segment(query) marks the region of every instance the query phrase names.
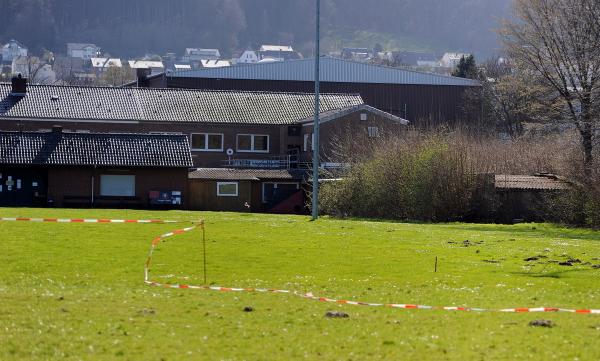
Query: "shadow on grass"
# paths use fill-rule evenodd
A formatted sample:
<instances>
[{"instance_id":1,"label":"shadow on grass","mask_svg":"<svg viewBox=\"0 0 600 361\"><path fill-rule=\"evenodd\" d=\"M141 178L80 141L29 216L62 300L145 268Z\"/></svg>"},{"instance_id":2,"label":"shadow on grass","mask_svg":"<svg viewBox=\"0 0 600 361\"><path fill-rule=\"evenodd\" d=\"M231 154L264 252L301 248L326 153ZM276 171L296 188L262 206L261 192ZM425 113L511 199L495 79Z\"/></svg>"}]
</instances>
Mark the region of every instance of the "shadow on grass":
<instances>
[{"instance_id":1,"label":"shadow on grass","mask_svg":"<svg viewBox=\"0 0 600 361\"><path fill-rule=\"evenodd\" d=\"M597 270L591 269L583 269L579 268L577 269L571 269L555 271L547 272L510 272L510 274L514 275L530 277L537 278L548 278L559 279L570 273L593 272Z\"/></svg>"}]
</instances>

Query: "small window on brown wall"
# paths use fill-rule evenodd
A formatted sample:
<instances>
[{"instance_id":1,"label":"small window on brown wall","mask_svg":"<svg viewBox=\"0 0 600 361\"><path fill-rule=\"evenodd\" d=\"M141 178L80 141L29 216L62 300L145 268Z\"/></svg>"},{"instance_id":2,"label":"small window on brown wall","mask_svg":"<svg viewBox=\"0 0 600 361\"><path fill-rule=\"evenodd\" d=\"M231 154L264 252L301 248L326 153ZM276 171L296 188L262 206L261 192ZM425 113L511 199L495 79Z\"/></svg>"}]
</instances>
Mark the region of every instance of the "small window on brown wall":
<instances>
[{"instance_id":1,"label":"small window on brown wall","mask_svg":"<svg viewBox=\"0 0 600 361\"><path fill-rule=\"evenodd\" d=\"M269 135L244 134L237 134L237 151L241 152L269 153Z\"/></svg>"},{"instance_id":2,"label":"small window on brown wall","mask_svg":"<svg viewBox=\"0 0 600 361\"><path fill-rule=\"evenodd\" d=\"M223 151L223 134L217 133L192 133L191 136L191 144L192 150L201 151L205 151L216 152Z\"/></svg>"}]
</instances>

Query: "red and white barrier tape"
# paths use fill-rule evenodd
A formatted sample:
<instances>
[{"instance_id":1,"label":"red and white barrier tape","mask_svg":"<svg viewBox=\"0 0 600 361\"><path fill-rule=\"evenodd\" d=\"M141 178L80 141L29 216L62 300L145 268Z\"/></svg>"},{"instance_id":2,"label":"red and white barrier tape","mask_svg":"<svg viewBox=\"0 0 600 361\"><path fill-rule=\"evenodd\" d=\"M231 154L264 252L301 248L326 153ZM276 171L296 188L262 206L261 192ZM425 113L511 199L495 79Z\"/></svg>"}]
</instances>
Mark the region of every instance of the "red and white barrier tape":
<instances>
[{"instance_id":1,"label":"red and white barrier tape","mask_svg":"<svg viewBox=\"0 0 600 361\"><path fill-rule=\"evenodd\" d=\"M177 223L181 223L180 221L158 220L147 220L125 219L78 219L56 218L24 218L18 217L16 218L0 217L0 221L37 222L45 222L68 223L151 223L158 224Z\"/></svg>"},{"instance_id":2,"label":"red and white barrier tape","mask_svg":"<svg viewBox=\"0 0 600 361\"><path fill-rule=\"evenodd\" d=\"M191 227L171 232L155 238L152 242L144 270L144 282L152 286L170 289L188 289L209 290L221 292L251 292L268 293L291 294L306 299L322 302L351 305L394 308L401 309L436 310L474 312L494 312L517 313L558 312L563 312L583 314L600 314L600 309L577 309L555 308L542 307L536 308L520 308L498 309L491 309L464 307L444 306L433 306L409 304L373 303L345 300L341 300L316 296L311 293L302 293L294 291L277 289L251 288L235 288L215 286L159 283L149 279L149 271L153 253L158 244L164 239L176 235L188 232L198 228L198 226ZM201 228L205 227L203 221L199 226Z\"/></svg>"},{"instance_id":3,"label":"red and white barrier tape","mask_svg":"<svg viewBox=\"0 0 600 361\"><path fill-rule=\"evenodd\" d=\"M150 249L144 270L144 282L149 285L157 287L172 289L190 289L209 290L223 292L253 292L268 293L291 294L306 299L322 302L339 304L378 307L384 307L400 309L437 310L475 312L494 312L517 313L560 312L583 314L600 314L600 309L575 309L542 307L534 308L523 308L491 309L464 307L442 306L432 306L412 304L372 303L347 300L341 300L316 296L311 293L302 293L288 290L255 288L234 288L215 286L204 286L181 284L168 284L151 281L149 277L150 266L154 250L163 239L186 233L192 231L197 228L204 228L204 224L202 221L200 224L170 232L159 236L152 240ZM181 223L181 221L149 220L135 220L131 219L127 220L115 219L71 219L49 218L14 218L0 217L0 221L18 221L41 222L72 223L123 223L156 224Z\"/></svg>"}]
</instances>

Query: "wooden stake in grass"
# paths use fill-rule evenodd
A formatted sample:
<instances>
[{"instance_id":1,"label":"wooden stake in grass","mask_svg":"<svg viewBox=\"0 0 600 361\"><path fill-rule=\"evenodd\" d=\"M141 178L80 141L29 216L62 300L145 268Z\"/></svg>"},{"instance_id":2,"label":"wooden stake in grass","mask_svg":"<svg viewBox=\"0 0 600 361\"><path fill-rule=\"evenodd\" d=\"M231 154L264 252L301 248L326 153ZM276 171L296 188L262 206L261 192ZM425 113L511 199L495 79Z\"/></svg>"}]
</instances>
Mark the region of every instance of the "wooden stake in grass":
<instances>
[{"instance_id":1,"label":"wooden stake in grass","mask_svg":"<svg viewBox=\"0 0 600 361\"><path fill-rule=\"evenodd\" d=\"M204 285L207 285L207 273L206 252L206 246L205 229L205 225L204 220L200 220L200 225L202 232L203 253L203 269L204 281Z\"/></svg>"},{"instance_id":2,"label":"wooden stake in grass","mask_svg":"<svg viewBox=\"0 0 600 361\"><path fill-rule=\"evenodd\" d=\"M436 255L435 260L434 272L437 273L438 263L438 258Z\"/></svg>"}]
</instances>

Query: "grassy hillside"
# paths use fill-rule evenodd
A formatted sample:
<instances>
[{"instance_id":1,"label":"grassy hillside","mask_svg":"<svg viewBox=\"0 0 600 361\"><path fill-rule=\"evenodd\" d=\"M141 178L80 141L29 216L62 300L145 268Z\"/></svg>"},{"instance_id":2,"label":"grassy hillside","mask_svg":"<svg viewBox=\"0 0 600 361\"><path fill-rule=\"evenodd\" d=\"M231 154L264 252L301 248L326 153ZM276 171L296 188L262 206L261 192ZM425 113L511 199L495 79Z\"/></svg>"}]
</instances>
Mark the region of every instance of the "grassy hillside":
<instances>
[{"instance_id":1,"label":"grassy hillside","mask_svg":"<svg viewBox=\"0 0 600 361\"><path fill-rule=\"evenodd\" d=\"M148 224L75 224L0 222L2 238L0 257L0 360L59 360L301 359L382 359L449 360L562 359L597 360L600 356L600 315L477 313L419 310L408 310L327 304L286 295L162 289L143 285L143 267L152 238L182 225ZM322 296L372 302L412 303L497 308L546 306L600 309L600 270L591 266L600 263L600 232L568 229L542 224L524 224L512 226L461 224L414 224L325 219L311 223L306 217L218 213L70 210L0 209L0 217L29 216L47 217L154 218L185 220L206 219L208 244L208 279L211 284L234 287L269 287L312 292ZM202 253L199 230L161 242L154 256L152 279L163 282L197 284L202 283ZM555 328L529 328L528 322L542 318L555 321ZM329 309L349 313L348 319L328 319L323 316ZM581 260L568 267L557 264L570 258ZM439 258L438 273L434 273L434 257ZM242 312L249 305L254 312ZM535 255L540 259L524 261Z\"/></svg>"}]
</instances>

